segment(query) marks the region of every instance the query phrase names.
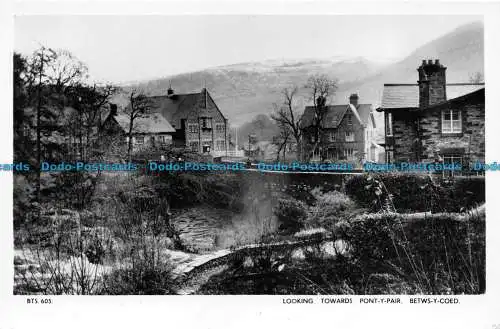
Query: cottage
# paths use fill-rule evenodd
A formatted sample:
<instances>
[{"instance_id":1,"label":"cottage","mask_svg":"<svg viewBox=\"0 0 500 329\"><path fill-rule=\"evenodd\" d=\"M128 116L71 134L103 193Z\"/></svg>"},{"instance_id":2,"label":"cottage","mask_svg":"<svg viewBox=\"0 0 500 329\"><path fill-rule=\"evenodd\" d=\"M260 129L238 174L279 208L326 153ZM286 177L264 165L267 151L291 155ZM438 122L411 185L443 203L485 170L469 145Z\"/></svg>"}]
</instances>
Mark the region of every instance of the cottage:
<instances>
[{"instance_id":1,"label":"cottage","mask_svg":"<svg viewBox=\"0 0 500 329\"><path fill-rule=\"evenodd\" d=\"M108 135L121 136L123 137L122 143L128 143L129 138L132 138L132 143L133 151L137 151L149 147L153 148L158 146L171 145L173 141L173 135L176 131L165 118L160 113L153 113L142 116L135 119L132 128L132 133L129 137L130 124L130 120L129 116L125 114L117 113L116 108L114 107L102 124L102 128Z\"/></svg>"},{"instance_id":2,"label":"cottage","mask_svg":"<svg viewBox=\"0 0 500 329\"><path fill-rule=\"evenodd\" d=\"M195 152L215 156L220 156L227 155L228 139L228 121L222 113L206 88L203 88L200 93L180 94L176 94L172 88L168 88L167 95L149 97L149 99L154 112L159 113L169 122L175 131L172 136L174 145L181 147L187 147Z\"/></svg>"},{"instance_id":3,"label":"cottage","mask_svg":"<svg viewBox=\"0 0 500 329\"><path fill-rule=\"evenodd\" d=\"M386 162L425 162L460 163L462 167L467 167L470 163L478 161L484 162L485 152L485 109L484 96L485 90L484 83L446 83L446 68L437 60L424 60L418 70L418 84L384 84L382 104L378 111L383 111L385 118L385 136Z\"/></svg>"},{"instance_id":4,"label":"cottage","mask_svg":"<svg viewBox=\"0 0 500 329\"><path fill-rule=\"evenodd\" d=\"M345 160L358 162L369 161L376 161L378 150L382 148L375 143L376 130L376 124L371 104L359 104L359 94L352 94L349 99L349 104L325 106L325 112L321 124L320 143L317 143L313 127L315 115L315 110L314 106L307 106L301 119L303 154L308 154L314 152L312 161L341 160ZM315 144L319 146L313 151L312 149Z\"/></svg>"}]
</instances>

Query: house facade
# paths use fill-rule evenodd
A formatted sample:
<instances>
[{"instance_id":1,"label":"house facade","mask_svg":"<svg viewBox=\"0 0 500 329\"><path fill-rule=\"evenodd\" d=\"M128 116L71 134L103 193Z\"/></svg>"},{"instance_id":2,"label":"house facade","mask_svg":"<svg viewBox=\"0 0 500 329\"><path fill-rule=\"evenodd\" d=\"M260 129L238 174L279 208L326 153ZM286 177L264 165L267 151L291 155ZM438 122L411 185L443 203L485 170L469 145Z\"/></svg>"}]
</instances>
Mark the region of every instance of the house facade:
<instances>
[{"instance_id":1,"label":"house facade","mask_svg":"<svg viewBox=\"0 0 500 329\"><path fill-rule=\"evenodd\" d=\"M144 115L135 119L132 126L132 132L129 136L130 124L130 120L129 116L125 114L117 113L116 108L114 106L102 124L102 128L108 137L112 137L109 142L118 135L118 143L123 145L128 144L129 138L132 138L132 147L134 152L144 149L170 145L173 143L173 135L176 131L165 118L160 113L153 113Z\"/></svg>"},{"instance_id":2,"label":"house facade","mask_svg":"<svg viewBox=\"0 0 500 329\"><path fill-rule=\"evenodd\" d=\"M303 115L301 119L302 139L302 155L313 154L311 161L332 161L345 160L355 162L376 161L378 150L381 148L374 142L376 125L371 104L359 104L359 98L358 94L352 94L349 99L349 104L341 105L333 105L325 106L325 112L320 126L320 142L316 141L316 137L314 125L315 115L315 108L311 106L306 107Z\"/></svg>"},{"instance_id":3,"label":"house facade","mask_svg":"<svg viewBox=\"0 0 500 329\"><path fill-rule=\"evenodd\" d=\"M418 69L418 84L384 84L382 104L378 111L383 111L385 119L385 134L386 162L423 162L460 163L464 168L476 161L484 162L485 156L485 104L484 96L485 90L484 83L446 83L446 68L437 60L424 60Z\"/></svg>"},{"instance_id":4,"label":"house facade","mask_svg":"<svg viewBox=\"0 0 500 329\"><path fill-rule=\"evenodd\" d=\"M180 147L186 147L197 153L215 156L222 156L227 155L229 134L228 128L228 121L222 113L208 91L204 87L199 93L181 94L176 94L173 89L169 88L166 95L160 96L154 96L149 98L153 111L162 115L171 125L175 131L172 135L174 145Z\"/></svg>"}]
</instances>

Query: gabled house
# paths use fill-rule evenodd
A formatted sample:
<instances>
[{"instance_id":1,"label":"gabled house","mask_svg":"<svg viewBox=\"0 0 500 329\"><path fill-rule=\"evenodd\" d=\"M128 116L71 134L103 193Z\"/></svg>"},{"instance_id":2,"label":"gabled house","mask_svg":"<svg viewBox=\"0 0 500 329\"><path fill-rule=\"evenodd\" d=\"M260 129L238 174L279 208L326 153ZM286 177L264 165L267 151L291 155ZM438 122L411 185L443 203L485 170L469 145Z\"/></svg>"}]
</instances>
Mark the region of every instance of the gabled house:
<instances>
[{"instance_id":1,"label":"gabled house","mask_svg":"<svg viewBox=\"0 0 500 329\"><path fill-rule=\"evenodd\" d=\"M181 147L187 147L195 152L215 156L220 156L227 155L229 134L228 133L228 121L222 113L208 91L204 88L198 93L180 94L176 94L172 88L168 88L167 95L149 97L149 100L154 112L159 113L169 122L175 131L172 135L174 145Z\"/></svg>"},{"instance_id":2,"label":"gabled house","mask_svg":"<svg viewBox=\"0 0 500 329\"><path fill-rule=\"evenodd\" d=\"M424 162L459 163L464 167L475 161L484 162L485 154L485 88L484 83L446 83L446 68L437 60L424 60L418 69L418 80L416 84L384 84L382 103L378 111L383 111L385 118L385 134L386 162Z\"/></svg>"},{"instance_id":3,"label":"gabled house","mask_svg":"<svg viewBox=\"0 0 500 329\"><path fill-rule=\"evenodd\" d=\"M124 144L128 143L129 138L132 138L133 151L137 151L149 147L154 147L173 144L172 143L175 130L165 118L160 113L153 113L142 116L135 119L133 125L132 133L129 137L130 123L130 118L125 114L117 113L116 108L111 110L109 114L104 121L101 128L110 136L119 136Z\"/></svg>"},{"instance_id":4,"label":"gabled house","mask_svg":"<svg viewBox=\"0 0 500 329\"><path fill-rule=\"evenodd\" d=\"M330 161L345 160L358 162L371 161L377 161L377 154L381 148L375 142L376 124L371 104L359 104L359 98L358 94L352 94L349 99L349 104L341 105L333 105L325 106L326 113L323 116L320 127L320 141L315 141L316 137L314 132L315 108L312 106L307 106L301 119L302 138L302 154L306 155L314 152L311 161ZM318 145L315 150L314 145Z\"/></svg>"}]
</instances>

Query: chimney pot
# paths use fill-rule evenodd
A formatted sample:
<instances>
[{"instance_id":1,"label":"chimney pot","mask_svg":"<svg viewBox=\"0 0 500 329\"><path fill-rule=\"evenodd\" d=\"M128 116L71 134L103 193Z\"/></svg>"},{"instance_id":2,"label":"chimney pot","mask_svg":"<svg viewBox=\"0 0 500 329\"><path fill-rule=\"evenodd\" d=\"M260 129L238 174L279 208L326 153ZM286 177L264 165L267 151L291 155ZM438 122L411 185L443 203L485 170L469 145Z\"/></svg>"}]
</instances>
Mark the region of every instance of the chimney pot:
<instances>
[{"instance_id":1,"label":"chimney pot","mask_svg":"<svg viewBox=\"0 0 500 329\"><path fill-rule=\"evenodd\" d=\"M359 105L358 104L359 97L357 93L355 93L350 95L349 100L350 104L351 104L355 106Z\"/></svg>"},{"instance_id":2,"label":"chimney pot","mask_svg":"<svg viewBox=\"0 0 500 329\"><path fill-rule=\"evenodd\" d=\"M433 60L432 59L428 59L428 65L432 65L433 64Z\"/></svg>"},{"instance_id":3,"label":"chimney pot","mask_svg":"<svg viewBox=\"0 0 500 329\"><path fill-rule=\"evenodd\" d=\"M427 65L427 61L425 59L423 60L422 61L422 66Z\"/></svg>"},{"instance_id":4,"label":"chimney pot","mask_svg":"<svg viewBox=\"0 0 500 329\"><path fill-rule=\"evenodd\" d=\"M439 59L436 59L435 61L435 65L438 65L439 67L440 63Z\"/></svg>"}]
</instances>

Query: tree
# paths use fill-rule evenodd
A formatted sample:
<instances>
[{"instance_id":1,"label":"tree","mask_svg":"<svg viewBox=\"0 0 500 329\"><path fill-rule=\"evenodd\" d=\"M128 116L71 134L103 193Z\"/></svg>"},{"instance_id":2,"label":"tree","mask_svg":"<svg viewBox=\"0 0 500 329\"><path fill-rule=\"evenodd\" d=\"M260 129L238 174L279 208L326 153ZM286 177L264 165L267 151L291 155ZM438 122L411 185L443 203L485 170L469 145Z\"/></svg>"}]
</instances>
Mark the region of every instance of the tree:
<instances>
[{"instance_id":1,"label":"tree","mask_svg":"<svg viewBox=\"0 0 500 329\"><path fill-rule=\"evenodd\" d=\"M100 136L102 120L102 112L109 106L111 97L115 94L118 89L112 85L99 85L95 83L93 85L79 84L73 87L70 93L71 105L76 111L72 116L70 128L68 132L73 140L80 142L78 146L84 159L102 154L100 147Z\"/></svg>"},{"instance_id":2,"label":"tree","mask_svg":"<svg viewBox=\"0 0 500 329\"><path fill-rule=\"evenodd\" d=\"M479 72L475 72L475 73L469 75L469 82L472 83L484 83L484 77L483 73Z\"/></svg>"},{"instance_id":3,"label":"tree","mask_svg":"<svg viewBox=\"0 0 500 329\"><path fill-rule=\"evenodd\" d=\"M54 154L60 155L64 153L66 136L66 121L67 107L71 105L71 91L77 84L82 84L87 77L87 67L70 53L63 50L55 50L42 46L30 56L24 57L18 54L14 54L14 150L17 161L26 161L36 168L35 175L35 196L36 200L40 205L41 187L41 168L42 156L54 158Z\"/></svg>"},{"instance_id":4,"label":"tree","mask_svg":"<svg viewBox=\"0 0 500 329\"><path fill-rule=\"evenodd\" d=\"M310 97L313 103L313 107L314 113L310 129L314 139L312 147L309 152L308 157L311 158L321 144L321 138L324 119L328 109L327 103L331 100L337 88L337 80L331 79L326 75L314 75L309 78L305 87L310 90Z\"/></svg>"},{"instance_id":5,"label":"tree","mask_svg":"<svg viewBox=\"0 0 500 329\"><path fill-rule=\"evenodd\" d=\"M273 144L276 145L277 149L277 156L276 161L280 162L279 161L281 152L283 152L283 160L285 160L286 154L286 146L288 145L290 138L291 140L292 133L291 129L286 125L282 123L278 123L279 128L280 126L280 131L279 135L275 136L273 139Z\"/></svg>"},{"instance_id":6,"label":"tree","mask_svg":"<svg viewBox=\"0 0 500 329\"><path fill-rule=\"evenodd\" d=\"M131 90L129 97L129 105L125 108L125 112L129 120L128 141L128 147L127 152L128 160L131 161L131 156L133 144L132 137L135 128L134 124L136 119L144 116L149 113L151 108L151 104L149 98L141 91L135 90Z\"/></svg>"},{"instance_id":7,"label":"tree","mask_svg":"<svg viewBox=\"0 0 500 329\"><path fill-rule=\"evenodd\" d=\"M299 89L295 86L291 88L286 88L282 90L283 101L281 105L273 104L274 112L271 117L276 123L280 129L280 133L277 140L287 143L291 135L295 139L296 145L297 159L301 159L301 128L300 130L301 117L299 112L296 108L295 99ZM278 152L278 158L279 156L279 150ZM284 144L286 150L286 143L285 145ZM280 147L280 151L281 149L283 146Z\"/></svg>"}]
</instances>

